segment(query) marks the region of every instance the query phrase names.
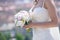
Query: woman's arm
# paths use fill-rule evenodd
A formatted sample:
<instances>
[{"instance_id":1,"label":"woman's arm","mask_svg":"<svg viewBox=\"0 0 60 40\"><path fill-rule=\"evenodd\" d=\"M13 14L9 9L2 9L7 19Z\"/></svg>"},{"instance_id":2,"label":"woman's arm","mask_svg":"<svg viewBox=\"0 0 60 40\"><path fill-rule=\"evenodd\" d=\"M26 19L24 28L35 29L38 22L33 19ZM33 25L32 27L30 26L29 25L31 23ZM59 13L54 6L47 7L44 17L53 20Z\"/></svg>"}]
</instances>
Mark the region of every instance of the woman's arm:
<instances>
[{"instance_id":1,"label":"woman's arm","mask_svg":"<svg viewBox=\"0 0 60 40\"><path fill-rule=\"evenodd\" d=\"M44 28L56 27L58 22L56 14L57 13L56 8L54 4L53 0L45 0L45 6L47 9L49 13L50 19L51 17L51 22L39 23L31 23L25 27L34 27L39 28L37 27Z\"/></svg>"}]
</instances>

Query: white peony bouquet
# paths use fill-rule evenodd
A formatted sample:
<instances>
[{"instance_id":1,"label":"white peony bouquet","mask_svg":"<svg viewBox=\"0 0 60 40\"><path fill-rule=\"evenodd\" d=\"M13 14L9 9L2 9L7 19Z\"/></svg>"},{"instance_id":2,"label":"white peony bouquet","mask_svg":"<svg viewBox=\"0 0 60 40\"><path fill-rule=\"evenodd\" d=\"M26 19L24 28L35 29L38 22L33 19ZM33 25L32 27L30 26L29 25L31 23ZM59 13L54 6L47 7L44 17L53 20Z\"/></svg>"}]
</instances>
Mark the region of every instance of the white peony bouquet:
<instances>
[{"instance_id":1,"label":"white peony bouquet","mask_svg":"<svg viewBox=\"0 0 60 40\"><path fill-rule=\"evenodd\" d=\"M24 25L28 25L28 24L30 21L30 16L28 12L26 11L22 11L18 12L14 17L15 19L14 22L15 20L15 25L19 27L23 28Z\"/></svg>"}]
</instances>

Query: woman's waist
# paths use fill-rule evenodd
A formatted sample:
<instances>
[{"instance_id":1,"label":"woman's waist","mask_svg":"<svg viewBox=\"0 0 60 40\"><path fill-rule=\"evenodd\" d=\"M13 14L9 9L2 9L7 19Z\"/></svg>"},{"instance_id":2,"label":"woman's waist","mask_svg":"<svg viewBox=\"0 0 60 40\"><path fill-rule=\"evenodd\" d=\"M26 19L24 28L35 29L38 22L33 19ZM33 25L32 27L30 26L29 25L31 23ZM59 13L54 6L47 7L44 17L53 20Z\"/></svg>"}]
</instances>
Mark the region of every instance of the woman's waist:
<instances>
[{"instance_id":1,"label":"woman's waist","mask_svg":"<svg viewBox=\"0 0 60 40\"><path fill-rule=\"evenodd\" d=\"M37 28L33 28L33 34L43 34L50 33L50 30L48 29Z\"/></svg>"},{"instance_id":2,"label":"woman's waist","mask_svg":"<svg viewBox=\"0 0 60 40\"><path fill-rule=\"evenodd\" d=\"M46 28L41 28L35 27L37 28L32 28L34 32L49 32L53 30L58 30L59 28L60 27L56 27Z\"/></svg>"}]
</instances>

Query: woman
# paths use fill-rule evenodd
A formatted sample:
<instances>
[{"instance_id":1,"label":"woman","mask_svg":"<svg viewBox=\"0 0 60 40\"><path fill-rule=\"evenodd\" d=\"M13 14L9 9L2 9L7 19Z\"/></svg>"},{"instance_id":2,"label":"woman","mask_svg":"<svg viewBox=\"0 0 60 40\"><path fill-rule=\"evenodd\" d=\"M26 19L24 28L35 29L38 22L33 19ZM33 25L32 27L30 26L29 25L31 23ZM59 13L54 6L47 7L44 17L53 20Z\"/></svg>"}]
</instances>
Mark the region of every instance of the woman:
<instances>
[{"instance_id":1,"label":"woman","mask_svg":"<svg viewBox=\"0 0 60 40\"><path fill-rule=\"evenodd\" d=\"M26 25L24 26L25 28L32 28L33 29L33 37L32 40L59 40L59 31L58 31L58 27L57 28L58 20L57 19L56 13L57 13L56 8L54 3L54 0L36 0L34 1L34 6L30 9L31 14L30 15L34 15L32 21L29 25ZM48 11L48 12L47 12ZM47 14L48 13L48 14ZM40 17L39 16L40 16ZM39 17L39 18L38 18ZM40 20L39 20L40 19Z\"/></svg>"}]
</instances>

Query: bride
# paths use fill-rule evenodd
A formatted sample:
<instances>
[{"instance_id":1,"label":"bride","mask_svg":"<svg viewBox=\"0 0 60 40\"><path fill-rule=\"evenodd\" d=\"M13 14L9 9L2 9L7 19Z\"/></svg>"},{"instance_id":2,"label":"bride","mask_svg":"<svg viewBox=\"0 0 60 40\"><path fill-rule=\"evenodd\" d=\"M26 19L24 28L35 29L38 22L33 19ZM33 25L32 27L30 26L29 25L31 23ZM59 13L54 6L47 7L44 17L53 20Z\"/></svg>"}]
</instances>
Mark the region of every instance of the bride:
<instances>
[{"instance_id":1,"label":"bride","mask_svg":"<svg viewBox=\"0 0 60 40\"><path fill-rule=\"evenodd\" d=\"M33 36L32 40L59 40L59 33L58 22L56 14L57 13L56 8L54 2L54 0L34 0L34 4L32 8L31 8L29 12L30 12L30 14L32 21L30 24L23 26L26 28L32 28L33 30Z\"/></svg>"}]
</instances>

